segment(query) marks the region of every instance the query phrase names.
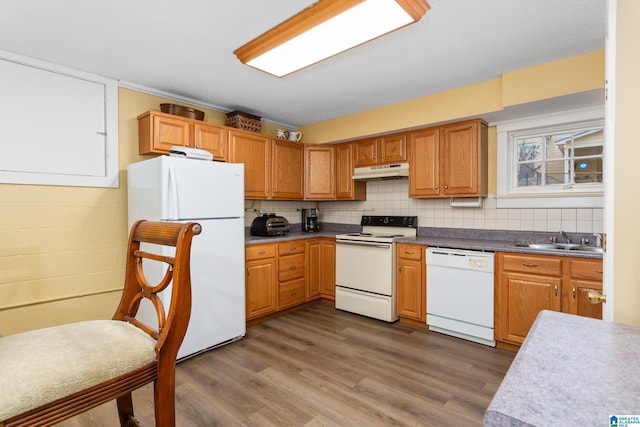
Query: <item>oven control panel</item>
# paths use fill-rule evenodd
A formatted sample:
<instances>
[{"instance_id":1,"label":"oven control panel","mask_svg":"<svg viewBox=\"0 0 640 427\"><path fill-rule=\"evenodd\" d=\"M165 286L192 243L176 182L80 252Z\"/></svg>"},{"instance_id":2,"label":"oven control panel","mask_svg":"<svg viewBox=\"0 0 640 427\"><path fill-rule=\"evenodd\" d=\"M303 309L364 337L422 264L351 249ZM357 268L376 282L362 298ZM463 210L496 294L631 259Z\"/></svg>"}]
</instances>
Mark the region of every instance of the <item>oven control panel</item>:
<instances>
[{"instance_id":1,"label":"oven control panel","mask_svg":"<svg viewBox=\"0 0 640 427\"><path fill-rule=\"evenodd\" d=\"M398 227L417 228L417 216L362 216L361 221L361 226L389 226Z\"/></svg>"}]
</instances>

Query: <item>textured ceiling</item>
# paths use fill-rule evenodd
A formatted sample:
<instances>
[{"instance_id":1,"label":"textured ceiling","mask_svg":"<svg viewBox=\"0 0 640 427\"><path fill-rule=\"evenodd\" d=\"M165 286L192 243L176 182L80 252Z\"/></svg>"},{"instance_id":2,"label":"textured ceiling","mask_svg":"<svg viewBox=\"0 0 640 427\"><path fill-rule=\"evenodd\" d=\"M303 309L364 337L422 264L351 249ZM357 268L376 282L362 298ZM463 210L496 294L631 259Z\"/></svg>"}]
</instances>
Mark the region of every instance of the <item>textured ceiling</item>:
<instances>
[{"instance_id":1,"label":"textured ceiling","mask_svg":"<svg viewBox=\"0 0 640 427\"><path fill-rule=\"evenodd\" d=\"M198 101L203 105L228 110L239 109L259 115L271 121L297 127L495 78L506 72L604 48L606 28L606 0L429 0L431 8L420 22L280 79L241 64L232 53L236 48L311 4L315 0L237 0L231 1L201 0L28 0L3 0L0 4L0 49L120 80L127 85L154 89Z\"/></svg>"}]
</instances>

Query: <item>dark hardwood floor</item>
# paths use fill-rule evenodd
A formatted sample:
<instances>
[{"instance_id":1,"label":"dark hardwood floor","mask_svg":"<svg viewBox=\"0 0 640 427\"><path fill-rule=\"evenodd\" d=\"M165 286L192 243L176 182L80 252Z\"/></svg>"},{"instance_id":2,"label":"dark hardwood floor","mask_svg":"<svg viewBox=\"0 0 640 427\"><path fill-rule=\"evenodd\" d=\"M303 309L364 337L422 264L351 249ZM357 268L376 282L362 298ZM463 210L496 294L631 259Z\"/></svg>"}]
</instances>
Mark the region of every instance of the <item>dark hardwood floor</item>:
<instances>
[{"instance_id":1,"label":"dark hardwood floor","mask_svg":"<svg viewBox=\"0 0 640 427\"><path fill-rule=\"evenodd\" d=\"M515 354L397 323L391 324L336 310L327 304L318 304L249 328L244 339L179 363L176 372L177 426L481 426L483 413L500 383ZM90 426L114 426L118 425L115 404L111 402L60 424L65 427ZM138 419L146 426L154 426L152 387L146 386L134 393L134 406Z\"/></svg>"}]
</instances>

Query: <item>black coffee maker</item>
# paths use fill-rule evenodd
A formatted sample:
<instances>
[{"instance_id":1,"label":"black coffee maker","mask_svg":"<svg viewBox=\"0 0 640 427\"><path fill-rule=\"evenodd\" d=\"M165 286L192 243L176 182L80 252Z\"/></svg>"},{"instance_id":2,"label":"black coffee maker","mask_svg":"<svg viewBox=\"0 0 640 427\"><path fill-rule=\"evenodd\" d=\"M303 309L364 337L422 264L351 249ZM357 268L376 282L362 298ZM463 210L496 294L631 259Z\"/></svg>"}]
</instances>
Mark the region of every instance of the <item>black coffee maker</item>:
<instances>
[{"instance_id":1,"label":"black coffee maker","mask_svg":"<svg viewBox=\"0 0 640 427\"><path fill-rule=\"evenodd\" d=\"M315 207L310 209L302 209L302 219L301 223L303 232L318 232L320 227L319 226L319 222L318 211Z\"/></svg>"}]
</instances>

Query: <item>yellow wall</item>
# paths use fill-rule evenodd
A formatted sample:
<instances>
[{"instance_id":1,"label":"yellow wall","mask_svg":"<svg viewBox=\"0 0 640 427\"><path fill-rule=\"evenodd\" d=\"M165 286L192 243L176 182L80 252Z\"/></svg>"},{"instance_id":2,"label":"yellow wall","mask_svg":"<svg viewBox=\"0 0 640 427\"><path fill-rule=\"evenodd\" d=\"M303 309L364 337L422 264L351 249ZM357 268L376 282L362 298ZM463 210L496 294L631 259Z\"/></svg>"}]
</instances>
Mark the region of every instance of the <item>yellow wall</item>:
<instances>
[{"instance_id":1,"label":"yellow wall","mask_svg":"<svg viewBox=\"0 0 640 427\"><path fill-rule=\"evenodd\" d=\"M379 108L305 126L299 128L305 136L305 142L313 144L353 139L367 135L373 135L398 130L407 129L500 111L505 107L527 103L600 88L604 87L604 50L602 50L505 74L500 78Z\"/></svg>"},{"instance_id":2,"label":"yellow wall","mask_svg":"<svg viewBox=\"0 0 640 427\"><path fill-rule=\"evenodd\" d=\"M616 42L615 107L615 127L614 131L615 167L609 173L614 175L614 184L613 194L607 194L613 201L613 277L614 299L614 321L640 326L640 245L640 227L638 223L638 213L640 209L640 200L638 196L637 174L640 149L637 124L640 113L637 102L640 98L640 85L637 80L640 75L640 54L637 43L640 38L640 28L637 23L640 18L640 3L636 0L618 0Z\"/></svg>"}]
</instances>

